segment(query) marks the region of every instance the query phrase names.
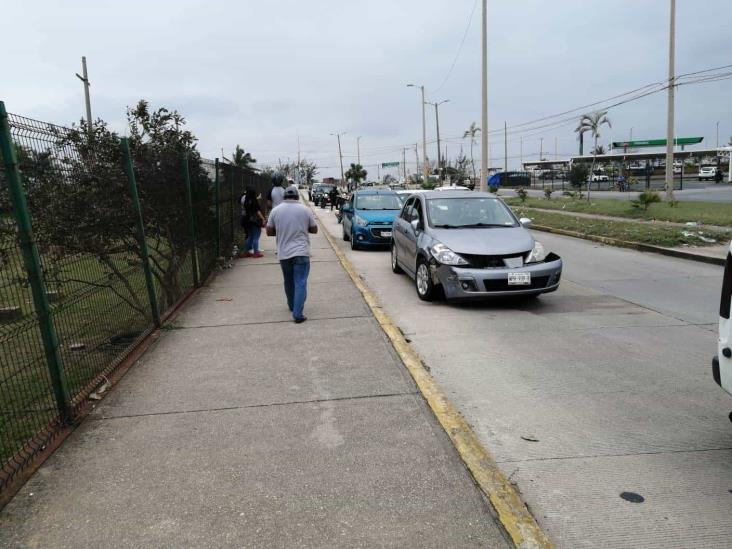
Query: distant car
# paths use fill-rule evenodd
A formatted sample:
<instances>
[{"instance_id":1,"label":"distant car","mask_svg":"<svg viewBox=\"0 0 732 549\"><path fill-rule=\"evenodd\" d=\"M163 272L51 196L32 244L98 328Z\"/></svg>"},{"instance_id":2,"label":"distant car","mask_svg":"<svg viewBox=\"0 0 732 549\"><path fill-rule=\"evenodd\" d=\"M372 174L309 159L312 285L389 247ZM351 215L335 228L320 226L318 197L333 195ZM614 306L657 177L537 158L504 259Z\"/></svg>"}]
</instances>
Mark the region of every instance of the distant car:
<instances>
[{"instance_id":1,"label":"distant car","mask_svg":"<svg viewBox=\"0 0 732 549\"><path fill-rule=\"evenodd\" d=\"M397 197L402 205L403 205L407 198L416 192L417 192L417 190L409 189L401 189L395 191Z\"/></svg>"},{"instance_id":2,"label":"distant car","mask_svg":"<svg viewBox=\"0 0 732 549\"><path fill-rule=\"evenodd\" d=\"M607 175L603 174L593 174L590 179L591 182L605 182L609 181L609 177Z\"/></svg>"},{"instance_id":3,"label":"distant car","mask_svg":"<svg viewBox=\"0 0 732 549\"><path fill-rule=\"evenodd\" d=\"M467 187L456 185L443 185L432 190L442 192L447 191L468 191L472 190Z\"/></svg>"},{"instance_id":4,"label":"distant car","mask_svg":"<svg viewBox=\"0 0 732 549\"><path fill-rule=\"evenodd\" d=\"M341 209L342 213L343 240L350 241L352 250L367 246L388 245L392 237L392 223L402 207L402 203L399 199L397 193L388 189L356 190Z\"/></svg>"},{"instance_id":5,"label":"distant car","mask_svg":"<svg viewBox=\"0 0 732 549\"><path fill-rule=\"evenodd\" d=\"M526 228L530 223L529 219L518 219L501 199L490 193L441 192L416 193L408 199L394 223L391 245L391 268L394 273L406 272L415 282L416 291L420 300L431 301L442 292L447 299L483 299L501 296L532 296L555 291L559 286L562 269L562 260L558 255L546 252L542 244L536 241Z\"/></svg>"},{"instance_id":6,"label":"distant car","mask_svg":"<svg viewBox=\"0 0 732 549\"><path fill-rule=\"evenodd\" d=\"M321 184L313 187L312 197L313 197L312 201L319 206L324 207L330 202L330 198L329 194L335 186L331 184Z\"/></svg>"},{"instance_id":7,"label":"distant car","mask_svg":"<svg viewBox=\"0 0 732 549\"><path fill-rule=\"evenodd\" d=\"M717 166L702 166L699 171L698 176L698 181L707 180L714 180L716 176L717 172Z\"/></svg>"}]
</instances>

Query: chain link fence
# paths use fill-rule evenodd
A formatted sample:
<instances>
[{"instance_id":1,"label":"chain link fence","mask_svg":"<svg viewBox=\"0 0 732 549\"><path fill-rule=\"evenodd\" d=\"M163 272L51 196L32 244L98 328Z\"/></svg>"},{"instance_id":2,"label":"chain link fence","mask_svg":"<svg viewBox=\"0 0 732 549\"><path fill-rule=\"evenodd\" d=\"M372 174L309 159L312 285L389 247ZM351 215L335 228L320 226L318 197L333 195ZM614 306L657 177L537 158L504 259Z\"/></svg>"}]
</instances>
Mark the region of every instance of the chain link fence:
<instances>
[{"instance_id":1,"label":"chain link fence","mask_svg":"<svg viewBox=\"0 0 732 549\"><path fill-rule=\"evenodd\" d=\"M73 423L99 388L132 351L183 300L215 270L220 257L231 256L235 243L241 244L239 200L246 187L253 186L264 198L270 182L252 171L201 158L194 148L182 144L166 146L136 138L122 139L107 131L87 132L86 128L66 128L7 113L0 101L0 156L5 169L0 169L0 464L0 494L29 463L51 442L63 426Z\"/></svg>"}]
</instances>

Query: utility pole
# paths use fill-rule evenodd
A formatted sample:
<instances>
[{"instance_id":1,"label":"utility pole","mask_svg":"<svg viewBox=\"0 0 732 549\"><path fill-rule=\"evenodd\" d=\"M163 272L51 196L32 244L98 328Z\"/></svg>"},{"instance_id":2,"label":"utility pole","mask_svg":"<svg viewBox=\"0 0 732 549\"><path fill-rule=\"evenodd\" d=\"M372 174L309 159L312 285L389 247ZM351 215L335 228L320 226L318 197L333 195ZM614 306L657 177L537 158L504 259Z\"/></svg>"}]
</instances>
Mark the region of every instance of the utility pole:
<instances>
[{"instance_id":1,"label":"utility pole","mask_svg":"<svg viewBox=\"0 0 732 549\"><path fill-rule=\"evenodd\" d=\"M423 85L417 86L413 84L407 84L407 87L418 87L421 91L422 120L422 130L423 158L423 174L426 179L429 175L429 166L427 154L426 149L426 126L425 103L425 93Z\"/></svg>"},{"instance_id":2,"label":"utility pole","mask_svg":"<svg viewBox=\"0 0 732 549\"><path fill-rule=\"evenodd\" d=\"M86 113L89 137L91 141L93 134L93 127L91 110L90 99L90 83L88 77L86 58L84 55L82 58L82 76L76 73L76 76L82 81L84 85L85 99Z\"/></svg>"},{"instance_id":3,"label":"utility pole","mask_svg":"<svg viewBox=\"0 0 732 549\"><path fill-rule=\"evenodd\" d=\"M665 177L666 181L666 195L667 201L672 201L674 197L673 192L673 167L674 145L674 101L675 71L674 67L675 59L675 0L670 0L669 52L668 75L668 103L667 126L667 140L666 163Z\"/></svg>"},{"instance_id":4,"label":"utility pole","mask_svg":"<svg viewBox=\"0 0 732 549\"><path fill-rule=\"evenodd\" d=\"M558 160L558 139L559 138L555 137L554 144L555 144L554 151L555 161Z\"/></svg>"},{"instance_id":5,"label":"utility pole","mask_svg":"<svg viewBox=\"0 0 732 549\"><path fill-rule=\"evenodd\" d=\"M719 121L717 121L716 124L716 148L719 148Z\"/></svg>"},{"instance_id":6,"label":"utility pole","mask_svg":"<svg viewBox=\"0 0 732 549\"><path fill-rule=\"evenodd\" d=\"M524 137L520 136L520 165L522 172L524 168L523 165L523 138Z\"/></svg>"},{"instance_id":7,"label":"utility pole","mask_svg":"<svg viewBox=\"0 0 732 549\"><path fill-rule=\"evenodd\" d=\"M418 151L418 143L415 143L414 147L416 163L415 168L415 175L419 173L419 169L420 163Z\"/></svg>"},{"instance_id":8,"label":"utility pole","mask_svg":"<svg viewBox=\"0 0 732 549\"><path fill-rule=\"evenodd\" d=\"M407 147L403 147L402 150L402 160L403 176L404 182L406 185L406 180L407 176L406 171L406 153Z\"/></svg>"},{"instance_id":9,"label":"utility pole","mask_svg":"<svg viewBox=\"0 0 732 549\"><path fill-rule=\"evenodd\" d=\"M357 150L357 162L359 165L361 164L360 159L360 142L361 136L359 136L356 138Z\"/></svg>"},{"instance_id":10,"label":"utility pole","mask_svg":"<svg viewBox=\"0 0 732 549\"><path fill-rule=\"evenodd\" d=\"M451 100L447 99L439 102L427 102L425 103L434 106L435 110L436 129L437 137L437 146L438 170L440 174L440 179L444 180L442 160L444 158L441 154L440 136L439 121L439 115L438 106Z\"/></svg>"},{"instance_id":11,"label":"utility pole","mask_svg":"<svg viewBox=\"0 0 732 549\"><path fill-rule=\"evenodd\" d=\"M507 165L508 167L508 162L507 141L507 123L508 122L504 121L504 172L508 172Z\"/></svg>"},{"instance_id":12,"label":"utility pole","mask_svg":"<svg viewBox=\"0 0 732 549\"><path fill-rule=\"evenodd\" d=\"M483 192L487 191L488 163L488 113L487 90L487 0L482 0L482 36L481 45L482 87L481 91L482 103L482 108L481 145L481 177L479 189Z\"/></svg>"},{"instance_id":13,"label":"utility pole","mask_svg":"<svg viewBox=\"0 0 732 549\"><path fill-rule=\"evenodd\" d=\"M543 159L543 137L541 137L540 140L540 148L539 161L542 161Z\"/></svg>"},{"instance_id":14,"label":"utility pole","mask_svg":"<svg viewBox=\"0 0 732 549\"><path fill-rule=\"evenodd\" d=\"M345 134L348 132L342 132L338 133L331 133L330 136L336 136L338 141L338 148L340 165L341 179L341 186L343 186L345 182L343 166L343 162L340 136Z\"/></svg>"}]
</instances>

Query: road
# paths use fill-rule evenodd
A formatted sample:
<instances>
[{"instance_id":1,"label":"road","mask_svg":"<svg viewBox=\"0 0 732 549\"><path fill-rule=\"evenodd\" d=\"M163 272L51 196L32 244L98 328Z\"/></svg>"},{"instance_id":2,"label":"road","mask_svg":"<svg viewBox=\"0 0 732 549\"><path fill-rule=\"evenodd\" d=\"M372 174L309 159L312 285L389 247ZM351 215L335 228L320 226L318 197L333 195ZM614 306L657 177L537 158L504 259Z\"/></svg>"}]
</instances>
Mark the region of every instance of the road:
<instances>
[{"instance_id":1,"label":"road","mask_svg":"<svg viewBox=\"0 0 732 549\"><path fill-rule=\"evenodd\" d=\"M732 202L732 185L714 185L702 183L695 183L692 185L685 185L684 190L678 190L674 191L674 196L676 200L683 201L699 201L718 202L723 203ZM591 190L591 196L597 198L605 198L621 200L628 200L635 199L639 193L633 192L599 191ZM544 191L540 188L529 189L529 193L533 196L544 196ZM515 196L515 192L510 189L503 189L499 191L502 196ZM561 193L562 188L560 182L555 182L555 187L557 193ZM567 183L565 183L566 190L571 190L571 186ZM658 192L663 196L663 189L653 189Z\"/></svg>"},{"instance_id":2,"label":"road","mask_svg":"<svg viewBox=\"0 0 732 549\"><path fill-rule=\"evenodd\" d=\"M602 246L582 240L537 233L537 238L565 259L562 288L535 301L473 304L421 303L408 276L392 274L387 250L352 252L341 238L341 228L331 213L316 208L318 215L367 284L376 292L384 309L401 328L433 374L510 478L517 484L530 509L558 547L729 547L732 536L732 427L727 416L732 407L732 399L712 382L710 361L715 351L718 301L722 272L721 267ZM632 503L619 497L624 491L642 495L643 503Z\"/></svg>"}]
</instances>

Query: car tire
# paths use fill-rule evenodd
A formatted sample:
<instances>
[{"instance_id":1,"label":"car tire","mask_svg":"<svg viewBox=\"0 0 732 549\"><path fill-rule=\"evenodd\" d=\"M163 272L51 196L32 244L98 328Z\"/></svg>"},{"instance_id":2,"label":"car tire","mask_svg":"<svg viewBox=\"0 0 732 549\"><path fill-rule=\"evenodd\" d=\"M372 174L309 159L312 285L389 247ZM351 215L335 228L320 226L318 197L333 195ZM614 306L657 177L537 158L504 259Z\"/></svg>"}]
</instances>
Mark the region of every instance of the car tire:
<instances>
[{"instance_id":1,"label":"car tire","mask_svg":"<svg viewBox=\"0 0 732 549\"><path fill-rule=\"evenodd\" d=\"M359 245L357 243L354 235L352 231L349 237L351 250L355 250L354 251L359 249Z\"/></svg>"},{"instance_id":2,"label":"car tire","mask_svg":"<svg viewBox=\"0 0 732 549\"><path fill-rule=\"evenodd\" d=\"M433 301L437 298L438 290L434 284L430 273L429 272L429 266L425 260L420 257L417 261L414 280L415 282L415 288L420 299L424 301Z\"/></svg>"},{"instance_id":3,"label":"car tire","mask_svg":"<svg viewBox=\"0 0 732 549\"><path fill-rule=\"evenodd\" d=\"M397 254L395 244L393 241L391 244L391 268L393 273L397 274L401 274L405 271L399 266L397 259Z\"/></svg>"},{"instance_id":4,"label":"car tire","mask_svg":"<svg viewBox=\"0 0 732 549\"><path fill-rule=\"evenodd\" d=\"M346 225L342 225L342 237L344 241L349 241L349 236L346 231L345 226Z\"/></svg>"}]
</instances>

